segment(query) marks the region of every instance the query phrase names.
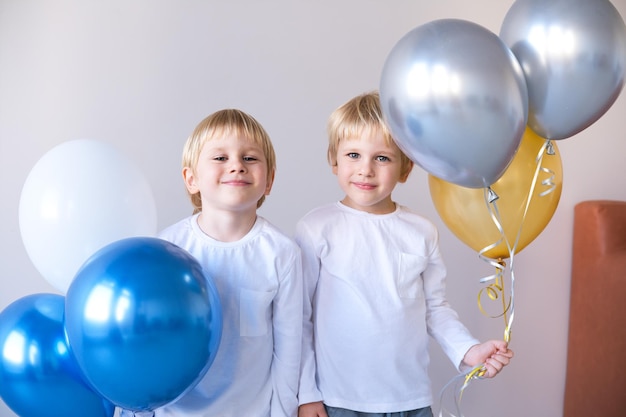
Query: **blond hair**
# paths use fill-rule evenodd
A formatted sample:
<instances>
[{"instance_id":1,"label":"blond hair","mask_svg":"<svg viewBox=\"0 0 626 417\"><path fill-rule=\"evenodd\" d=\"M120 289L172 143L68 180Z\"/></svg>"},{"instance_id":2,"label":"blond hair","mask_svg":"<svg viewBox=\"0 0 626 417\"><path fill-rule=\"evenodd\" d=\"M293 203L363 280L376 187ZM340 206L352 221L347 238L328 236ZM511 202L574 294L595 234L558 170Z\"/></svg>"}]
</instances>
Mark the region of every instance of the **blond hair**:
<instances>
[{"instance_id":1,"label":"blond hair","mask_svg":"<svg viewBox=\"0 0 626 417\"><path fill-rule=\"evenodd\" d=\"M329 142L327 154L328 163L332 166L337 166L337 152L340 141L359 137L368 131L380 130L387 144L396 144L384 120L378 91L372 91L355 97L345 103L332 112L328 122L327 129ZM401 171L403 175L409 173L412 167L412 162L405 153L400 150L401 158Z\"/></svg>"},{"instance_id":2,"label":"blond hair","mask_svg":"<svg viewBox=\"0 0 626 417\"><path fill-rule=\"evenodd\" d=\"M238 109L222 109L208 116L199 123L187 140L184 146L182 161L183 168L190 168L195 175L201 149L207 141L229 134L241 136L261 146L267 163L268 179L271 183L276 167L276 155L270 137L261 124L252 116ZM202 211L202 202L200 192L192 194L188 192L195 213ZM265 194L257 202L257 208L261 206L265 199Z\"/></svg>"}]
</instances>

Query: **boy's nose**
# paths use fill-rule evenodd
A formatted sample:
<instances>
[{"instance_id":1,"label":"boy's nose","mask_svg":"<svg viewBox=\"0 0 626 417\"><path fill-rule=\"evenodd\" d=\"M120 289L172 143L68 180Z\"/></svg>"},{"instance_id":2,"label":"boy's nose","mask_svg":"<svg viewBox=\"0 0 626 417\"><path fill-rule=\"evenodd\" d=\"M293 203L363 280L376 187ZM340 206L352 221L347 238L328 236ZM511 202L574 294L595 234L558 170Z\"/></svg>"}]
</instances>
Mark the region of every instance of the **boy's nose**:
<instances>
[{"instance_id":1,"label":"boy's nose","mask_svg":"<svg viewBox=\"0 0 626 417\"><path fill-rule=\"evenodd\" d=\"M245 164L242 163L244 162L237 160L235 160L231 166L230 172L245 172Z\"/></svg>"},{"instance_id":2,"label":"boy's nose","mask_svg":"<svg viewBox=\"0 0 626 417\"><path fill-rule=\"evenodd\" d=\"M371 176L373 172L372 165L369 161L364 161L360 164L359 169L359 175L367 176Z\"/></svg>"}]
</instances>

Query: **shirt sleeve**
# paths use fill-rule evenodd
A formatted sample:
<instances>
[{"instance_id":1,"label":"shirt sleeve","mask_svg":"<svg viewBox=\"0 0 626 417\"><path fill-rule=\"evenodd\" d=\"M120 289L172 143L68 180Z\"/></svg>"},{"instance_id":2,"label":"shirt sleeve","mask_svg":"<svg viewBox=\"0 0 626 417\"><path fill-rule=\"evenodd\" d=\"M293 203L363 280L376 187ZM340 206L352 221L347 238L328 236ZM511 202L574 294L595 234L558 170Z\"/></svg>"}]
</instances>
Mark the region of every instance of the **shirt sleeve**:
<instances>
[{"instance_id":1,"label":"shirt sleeve","mask_svg":"<svg viewBox=\"0 0 626 417\"><path fill-rule=\"evenodd\" d=\"M302 332L302 269L299 249L294 251L294 255L291 263L284 276L280 277L279 289L273 304L273 323L274 353L271 370L273 391L271 402L271 417L296 417L298 408L297 394L298 390L300 365Z\"/></svg>"},{"instance_id":2,"label":"shirt sleeve","mask_svg":"<svg viewBox=\"0 0 626 417\"><path fill-rule=\"evenodd\" d=\"M317 373L314 345L313 308L313 300L319 276L320 268L320 259L308 229L304 223L300 222L296 228L295 240L301 248L302 256L303 282L303 299L302 350L300 381L298 400L300 405L323 400L322 395L317 386L316 377L316 371Z\"/></svg>"},{"instance_id":3,"label":"shirt sleeve","mask_svg":"<svg viewBox=\"0 0 626 417\"><path fill-rule=\"evenodd\" d=\"M470 333L460 320L458 314L450 305L446 297L446 269L438 245L438 239L435 235L432 252L429 257L429 263L423 274L427 313L426 319L429 334L434 338L457 369L459 371L465 354L473 345L480 343Z\"/></svg>"}]
</instances>

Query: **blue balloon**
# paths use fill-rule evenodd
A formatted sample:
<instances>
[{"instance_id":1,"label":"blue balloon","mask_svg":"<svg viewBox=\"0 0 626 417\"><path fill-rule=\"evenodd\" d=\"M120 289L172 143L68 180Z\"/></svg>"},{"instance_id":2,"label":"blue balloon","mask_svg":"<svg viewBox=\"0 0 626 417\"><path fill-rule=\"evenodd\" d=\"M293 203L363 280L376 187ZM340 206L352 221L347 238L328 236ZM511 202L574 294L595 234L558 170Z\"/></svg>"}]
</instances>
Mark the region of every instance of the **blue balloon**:
<instances>
[{"instance_id":1,"label":"blue balloon","mask_svg":"<svg viewBox=\"0 0 626 417\"><path fill-rule=\"evenodd\" d=\"M113 242L92 255L78 271L67 291L65 326L69 343L86 378L99 394L120 408L136 411L148 411L173 402L195 386L208 370L218 350L222 329L222 312L216 288L197 260L185 250L167 241L150 237L134 237Z\"/></svg>"},{"instance_id":2,"label":"blue balloon","mask_svg":"<svg viewBox=\"0 0 626 417\"><path fill-rule=\"evenodd\" d=\"M34 294L17 300L0 312L0 396L13 411L22 417L109 417L114 415L114 406L91 389L84 379L67 343L63 326L64 296L52 294Z\"/></svg>"}]
</instances>

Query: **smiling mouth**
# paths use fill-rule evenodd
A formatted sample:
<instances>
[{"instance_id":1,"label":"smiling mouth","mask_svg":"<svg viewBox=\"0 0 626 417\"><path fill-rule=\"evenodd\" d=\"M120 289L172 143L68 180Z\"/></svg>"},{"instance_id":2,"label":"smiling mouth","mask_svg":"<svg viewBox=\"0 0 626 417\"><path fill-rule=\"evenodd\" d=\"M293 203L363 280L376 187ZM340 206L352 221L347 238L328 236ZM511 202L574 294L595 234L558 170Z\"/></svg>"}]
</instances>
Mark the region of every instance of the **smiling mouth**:
<instances>
[{"instance_id":1,"label":"smiling mouth","mask_svg":"<svg viewBox=\"0 0 626 417\"><path fill-rule=\"evenodd\" d=\"M223 181L223 185L242 186L249 185L250 183L245 181L239 180L234 180L230 181Z\"/></svg>"},{"instance_id":2,"label":"smiling mouth","mask_svg":"<svg viewBox=\"0 0 626 417\"><path fill-rule=\"evenodd\" d=\"M364 190L371 190L375 188L375 185L367 183L353 182L353 185L357 188Z\"/></svg>"}]
</instances>

